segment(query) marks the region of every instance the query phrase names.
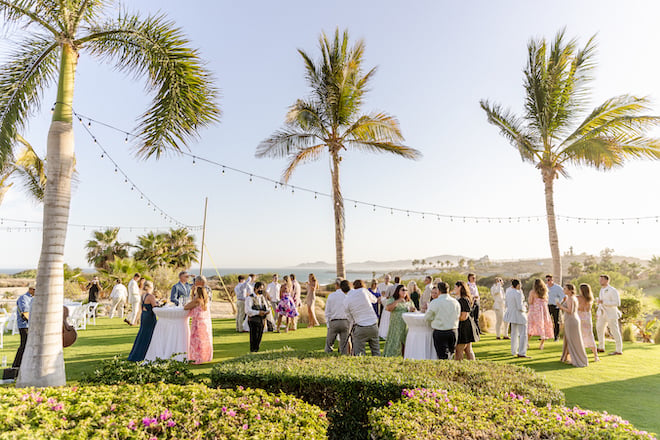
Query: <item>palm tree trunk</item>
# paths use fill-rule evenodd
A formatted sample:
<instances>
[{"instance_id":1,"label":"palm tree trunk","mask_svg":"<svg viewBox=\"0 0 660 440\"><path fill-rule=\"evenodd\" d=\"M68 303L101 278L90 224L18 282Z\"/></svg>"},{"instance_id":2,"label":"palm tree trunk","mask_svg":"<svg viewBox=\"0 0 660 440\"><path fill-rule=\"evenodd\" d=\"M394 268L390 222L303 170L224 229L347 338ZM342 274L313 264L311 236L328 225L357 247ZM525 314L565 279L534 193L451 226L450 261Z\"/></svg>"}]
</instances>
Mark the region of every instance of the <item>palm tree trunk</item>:
<instances>
[{"instance_id":1,"label":"palm tree trunk","mask_svg":"<svg viewBox=\"0 0 660 440\"><path fill-rule=\"evenodd\" d=\"M42 247L38 268L36 290L30 314L28 339L17 382L18 387L35 386L62 386L66 384L62 342L63 292L63 256L68 222L71 192L71 181L74 164L74 141L72 123L72 108L74 77L77 61L77 54L69 45L63 45L61 60L57 102L47 141L47 180L44 201Z\"/></svg>"},{"instance_id":2,"label":"palm tree trunk","mask_svg":"<svg viewBox=\"0 0 660 440\"><path fill-rule=\"evenodd\" d=\"M545 196L547 219L548 226L549 240L553 263L553 274L554 282L561 286L562 284L562 267L555 213L554 206L554 173L550 171L542 170L545 190Z\"/></svg>"},{"instance_id":3,"label":"palm tree trunk","mask_svg":"<svg viewBox=\"0 0 660 440\"><path fill-rule=\"evenodd\" d=\"M333 201L335 228L336 260L336 267L337 277L345 278L344 247L344 231L345 227L344 208L344 204L339 181L339 170L340 158L337 153L332 153L331 156L332 163L331 170L332 181Z\"/></svg>"}]
</instances>

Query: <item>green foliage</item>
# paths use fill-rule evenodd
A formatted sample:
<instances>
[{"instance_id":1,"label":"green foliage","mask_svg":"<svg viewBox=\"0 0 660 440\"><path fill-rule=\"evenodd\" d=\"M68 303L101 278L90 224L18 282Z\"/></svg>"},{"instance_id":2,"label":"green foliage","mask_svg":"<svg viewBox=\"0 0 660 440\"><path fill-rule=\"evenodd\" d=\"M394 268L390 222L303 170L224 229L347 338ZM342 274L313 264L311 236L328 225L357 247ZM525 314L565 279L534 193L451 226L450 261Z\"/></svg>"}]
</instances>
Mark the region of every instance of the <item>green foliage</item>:
<instances>
[{"instance_id":1,"label":"green foliage","mask_svg":"<svg viewBox=\"0 0 660 440\"><path fill-rule=\"evenodd\" d=\"M86 257L88 262L98 269L108 269L111 262L118 258L127 258L130 243L118 241L119 228L109 228L104 231L94 231L92 234L94 238L86 243L85 247L87 251Z\"/></svg>"},{"instance_id":2,"label":"green foliage","mask_svg":"<svg viewBox=\"0 0 660 440\"><path fill-rule=\"evenodd\" d=\"M628 323L623 325L622 333L622 337L623 341L630 342L635 342L635 331L633 325L630 323Z\"/></svg>"},{"instance_id":3,"label":"green foliage","mask_svg":"<svg viewBox=\"0 0 660 440\"><path fill-rule=\"evenodd\" d=\"M654 343L656 344L660 344L660 326L659 326L656 331L654 337Z\"/></svg>"},{"instance_id":4,"label":"green foliage","mask_svg":"<svg viewBox=\"0 0 660 440\"><path fill-rule=\"evenodd\" d=\"M189 363L186 361L178 361L174 359L158 359L152 362L134 362L123 359L117 356L112 359L101 362L100 366L90 373L84 373L80 382L83 383L105 385L158 383L159 382L182 385L188 384L194 381L194 376L190 371Z\"/></svg>"},{"instance_id":5,"label":"green foliage","mask_svg":"<svg viewBox=\"0 0 660 440\"><path fill-rule=\"evenodd\" d=\"M637 320L633 322L643 342L648 343L652 342L652 338L656 327L658 323L658 318L654 318L647 321L641 320Z\"/></svg>"},{"instance_id":6,"label":"green foliage","mask_svg":"<svg viewBox=\"0 0 660 440\"><path fill-rule=\"evenodd\" d=\"M585 410L551 405L536 408L526 397L510 393L500 396L475 396L460 392L449 392L439 389L419 389L404 390L402 399L384 408L373 409L368 413L372 440L401 440L405 439L428 440L441 438L446 440L481 439L569 439L580 440L623 439L650 439L654 437L636 429L626 421L617 416Z\"/></svg>"},{"instance_id":7,"label":"green foliage","mask_svg":"<svg viewBox=\"0 0 660 440\"><path fill-rule=\"evenodd\" d=\"M159 293L163 297L169 299L169 293L173 285L179 281L178 273L181 271L176 268L168 266L164 266L162 267L157 267L149 271L146 276L151 278L154 284L155 292Z\"/></svg>"},{"instance_id":8,"label":"green foliage","mask_svg":"<svg viewBox=\"0 0 660 440\"><path fill-rule=\"evenodd\" d=\"M156 233L152 231L144 235L138 236L137 250L134 255L134 258L145 263L149 269L168 266L178 269L187 269L191 266L192 262L198 262L197 254L199 253L194 241L195 237L187 229L183 228L176 229L172 228L168 233Z\"/></svg>"},{"instance_id":9,"label":"green foliage","mask_svg":"<svg viewBox=\"0 0 660 440\"><path fill-rule=\"evenodd\" d=\"M111 288L115 285L115 280L118 278L126 286L135 273L145 274L147 267L144 262L138 261L133 258L115 258L113 261L109 262L106 268L99 269L98 274L102 284Z\"/></svg>"},{"instance_id":10,"label":"green foliage","mask_svg":"<svg viewBox=\"0 0 660 440\"><path fill-rule=\"evenodd\" d=\"M23 271L11 275L11 278L36 278L37 274L37 273L36 269L31 269Z\"/></svg>"},{"instance_id":11,"label":"green foliage","mask_svg":"<svg viewBox=\"0 0 660 440\"><path fill-rule=\"evenodd\" d=\"M328 424L323 411L316 407L284 394L269 394L261 390L244 389L228 390L215 390L199 384L186 386L159 384L148 385L94 386L24 389L0 388L0 437L10 439L194 439L325 439Z\"/></svg>"},{"instance_id":12,"label":"green foliage","mask_svg":"<svg viewBox=\"0 0 660 440\"><path fill-rule=\"evenodd\" d=\"M384 406L388 401L399 399L402 389L423 386L456 390L483 395L500 395L512 391L526 396L537 404L558 403L563 402L563 395L530 369L481 361L465 362L416 361L397 358L367 357L343 357L312 352L297 352L284 350L250 355L223 362L211 371L211 385L215 387L232 387L239 385L262 388L269 391L280 391L297 396L328 411L331 426L328 433L330 439L357 438L367 438L367 411L371 408Z\"/></svg>"},{"instance_id":13,"label":"green foliage","mask_svg":"<svg viewBox=\"0 0 660 440\"><path fill-rule=\"evenodd\" d=\"M632 296L623 296L619 299L621 300L621 304L619 308L622 314L621 319L622 323L630 323L638 319L641 313L642 309L642 303L640 299L636 297Z\"/></svg>"}]
</instances>

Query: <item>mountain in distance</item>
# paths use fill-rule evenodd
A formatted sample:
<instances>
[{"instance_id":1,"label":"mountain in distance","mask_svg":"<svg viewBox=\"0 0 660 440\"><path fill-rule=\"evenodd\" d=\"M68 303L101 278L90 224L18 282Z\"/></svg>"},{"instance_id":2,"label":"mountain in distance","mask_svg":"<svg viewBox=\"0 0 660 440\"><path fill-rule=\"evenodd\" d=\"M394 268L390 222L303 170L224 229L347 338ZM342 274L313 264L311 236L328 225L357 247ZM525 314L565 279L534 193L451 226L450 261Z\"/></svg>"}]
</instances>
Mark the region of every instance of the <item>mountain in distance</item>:
<instances>
[{"instance_id":1,"label":"mountain in distance","mask_svg":"<svg viewBox=\"0 0 660 440\"><path fill-rule=\"evenodd\" d=\"M362 262L350 263L346 263L346 270L359 272L364 271L381 270L412 269L412 259L403 259L405 260L383 261L376 261L370 260ZM459 260L463 259L468 260L468 257L453 255L441 255L424 258L428 265L431 261L434 265L439 261L443 263L449 259L455 266ZM322 261L308 263L302 263L296 266L300 268L329 269L335 269L335 264Z\"/></svg>"}]
</instances>

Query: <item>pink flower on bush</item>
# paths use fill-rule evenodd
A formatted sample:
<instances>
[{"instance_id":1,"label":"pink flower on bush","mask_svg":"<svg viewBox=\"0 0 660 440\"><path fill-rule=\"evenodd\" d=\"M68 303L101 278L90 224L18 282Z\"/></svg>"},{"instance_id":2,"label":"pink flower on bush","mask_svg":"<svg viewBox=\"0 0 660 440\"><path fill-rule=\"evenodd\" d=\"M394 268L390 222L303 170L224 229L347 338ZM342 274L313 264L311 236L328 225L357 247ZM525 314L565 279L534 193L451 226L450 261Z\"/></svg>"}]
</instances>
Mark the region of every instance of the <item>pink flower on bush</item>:
<instances>
[{"instance_id":1,"label":"pink flower on bush","mask_svg":"<svg viewBox=\"0 0 660 440\"><path fill-rule=\"evenodd\" d=\"M200 423L197 419L196 421L195 419L194 424L196 427L200 425Z\"/></svg>"},{"instance_id":2,"label":"pink flower on bush","mask_svg":"<svg viewBox=\"0 0 660 440\"><path fill-rule=\"evenodd\" d=\"M393 404L392 400L391 402L390 400L388 403L388 406L392 406Z\"/></svg>"},{"instance_id":3,"label":"pink flower on bush","mask_svg":"<svg viewBox=\"0 0 660 440\"><path fill-rule=\"evenodd\" d=\"M235 417L236 416L236 412L232 410L231 410L227 412L227 415L231 417Z\"/></svg>"},{"instance_id":4,"label":"pink flower on bush","mask_svg":"<svg viewBox=\"0 0 660 440\"><path fill-rule=\"evenodd\" d=\"M225 406L223 406L221 410L223 411L221 412L226 412L227 411L227 407Z\"/></svg>"},{"instance_id":5,"label":"pink flower on bush","mask_svg":"<svg viewBox=\"0 0 660 440\"><path fill-rule=\"evenodd\" d=\"M177 423L173 420L168 420L167 423L167 427L174 427L176 424Z\"/></svg>"},{"instance_id":6,"label":"pink flower on bush","mask_svg":"<svg viewBox=\"0 0 660 440\"><path fill-rule=\"evenodd\" d=\"M156 425L157 423L157 419L155 418L146 417L142 419L142 422L145 427L149 427L152 425Z\"/></svg>"},{"instance_id":7,"label":"pink flower on bush","mask_svg":"<svg viewBox=\"0 0 660 440\"><path fill-rule=\"evenodd\" d=\"M258 414L257 413L256 418L257 420L261 420L261 416Z\"/></svg>"},{"instance_id":8,"label":"pink flower on bush","mask_svg":"<svg viewBox=\"0 0 660 440\"><path fill-rule=\"evenodd\" d=\"M325 413L319 413L319 418L323 418L325 417Z\"/></svg>"},{"instance_id":9,"label":"pink flower on bush","mask_svg":"<svg viewBox=\"0 0 660 440\"><path fill-rule=\"evenodd\" d=\"M127 426L130 429L134 431L137 429L135 421L131 420Z\"/></svg>"},{"instance_id":10,"label":"pink flower on bush","mask_svg":"<svg viewBox=\"0 0 660 440\"><path fill-rule=\"evenodd\" d=\"M112 404L110 407L110 411L115 411L116 409L116 404Z\"/></svg>"},{"instance_id":11,"label":"pink flower on bush","mask_svg":"<svg viewBox=\"0 0 660 440\"><path fill-rule=\"evenodd\" d=\"M160 420L164 421L167 420L172 417L172 413L167 409L165 409L165 411L159 416Z\"/></svg>"},{"instance_id":12,"label":"pink flower on bush","mask_svg":"<svg viewBox=\"0 0 660 440\"><path fill-rule=\"evenodd\" d=\"M51 407L51 410L55 411L59 411L63 409L64 407L65 406L61 403L58 403L58 404Z\"/></svg>"},{"instance_id":13,"label":"pink flower on bush","mask_svg":"<svg viewBox=\"0 0 660 440\"><path fill-rule=\"evenodd\" d=\"M269 402L265 402L264 405L266 407L270 407L270 403Z\"/></svg>"},{"instance_id":14,"label":"pink flower on bush","mask_svg":"<svg viewBox=\"0 0 660 440\"><path fill-rule=\"evenodd\" d=\"M246 424L245 423L242 427L243 430L247 430L248 429L248 425Z\"/></svg>"},{"instance_id":15,"label":"pink flower on bush","mask_svg":"<svg viewBox=\"0 0 660 440\"><path fill-rule=\"evenodd\" d=\"M238 386L237 388L238 390L242 390L245 388L242 386Z\"/></svg>"}]
</instances>

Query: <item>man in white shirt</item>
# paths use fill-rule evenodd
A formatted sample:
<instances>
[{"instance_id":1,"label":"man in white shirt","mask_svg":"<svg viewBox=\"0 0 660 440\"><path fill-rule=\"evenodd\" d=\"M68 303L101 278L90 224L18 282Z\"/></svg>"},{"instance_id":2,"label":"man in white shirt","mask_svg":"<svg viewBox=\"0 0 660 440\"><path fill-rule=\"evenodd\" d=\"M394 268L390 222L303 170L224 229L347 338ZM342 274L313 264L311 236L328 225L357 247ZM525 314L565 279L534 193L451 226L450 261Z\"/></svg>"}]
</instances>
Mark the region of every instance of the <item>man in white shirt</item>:
<instances>
[{"instance_id":1,"label":"man in white shirt","mask_svg":"<svg viewBox=\"0 0 660 440\"><path fill-rule=\"evenodd\" d=\"M496 339L501 339L503 334L504 339L509 339L508 334L508 326L503 320L505 305L505 295L502 278L496 276L495 281L490 290L493 300L493 307L496 317L495 329L496 331Z\"/></svg>"},{"instance_id":2,"label":"man in white shirt","mask_svg":"<svg viewBox=\"0 0 660 440\"><path fill-rule=\"evenodd\" d=\"M429 302L427 310L424 317L430 324L433 329L433 341L436 352L439 359L449 359L450 355L454 353L458 334L458 328L460 313L460 305L457 300L448 295L449 285L443 281L437 284L438 297Z\"/></svg>"},{"instance_id":3,"label":"man in white shirt","mask_svg":"<svg viewBox=\"0 0 660 440\"><path fill-rule=\"evenodd\" d=\"M609 327L609 330L615 340L616 348L614 352L610 353L612 355L622 355L622 337L619 324L619 320L621 313L618 308L620 305L620 297L617 289L609 285L610 279L608 275L604 274L599 277L601 288L597 302L597 318L596 327L598 338L598 352L605 352L605 326Z\"/></svg>"},{"instance_id":4,"label":"man in white shirt","mask_svg":"<svg viewBox=\"0 0 660 440\"><path fill-rule=\"evenodd\" d=\"M236 320L236 332L246 332L243 329L243 323L245 319L245 304L247 285L247 281L244 275L238 275L238 283L234 289L236 297L236 305L237 309Z\"/></svg>"},{"instance_id":5,"label":"man in white shirt","mask_svg":"<svg viewBox=\"0 0 660 440\"><path fill-rule=\"evenodd\" d=\"M480 298L478 288L476 284L476 275L473 273L469 273L467 277L468 281L467 285L470 291L470 293L473 299L473 309L472 314L476 325L479 330L479 333L481 333L479 326Z\"/></svg>"},{"instance_id":6,"label":"man in white shirt","mask_svg":"<svg viewBox=\"0 0 660 440\"><path fill-rule=\"evenodd\" d=\"M560 317L560 310L558 306L564 299L565 295L562 287L554 283L552 274L548 274L546 277L546 283L548 287L548 309L553 321L554 336L554 340L557 341L559 337Z\"/></svg>"},{"instance_id":7,"label":"man in white shirt","mask_svg":"<svg viewBox=\"0 0 660 440\"><path fill-rule=\"evenodd\" d=\"M131 312L128 318L123 321L130 325L136 325L139 316L140 308L141 296L139 287L138 282L141 276L139 273L135 273L133 277L128 284L128 301L131 307Z\"/></svg>"},{"instance_id":8,"label":"man in white shirt","mask_svg":"<svg viewBox=\"0 0 660 440\"><path fill-rule=\"evenodd\" d=\"M354 289L349 291L345 299L345 309L348 319L353 322L352 335L353 351L353 355L360 356L365 355L365 344L369 343L372 356L380 356L380 347L379 343L377 317L372 305L377 299L364 287L361 280L354 281Z\"/></svg>"},{"instance_id":9,"label":"man in white shirt","mask_svg":"<svg viewBox=\"0 0 660 440\"><path fill-rule=\"evenodd\" d=\"M280 291L281 285L278 281L278 275L274 274L272 278L272 282L267 285L266 291L267 297L271 304L273 311L272 316L271 314L273 320L277 320L277 307L280 300Z\"/></svg>"},{"instance_id":10,"label":"man in white shirt","mask_svg":"<svg viewBox=\"0 0 660 440\"><path fill-rule=\"evenodd\" d=\"M301 287L300 283L296 279L295 274L290 274L290 278L292 285L292 298L297 309L298 309L302 306L301 297ZM297 324L299 315L292 319L293 321L293 327L292 325L293 330L297 330Z\"/></svg>"},{"instance_id":11,"label":"man in white shirt","mask_svg":"<svg viewBox=\"0 0 660 440\"><path fill-rule=\"evenodd\" d=\"M431 300L431 292L434 287L434 284L431 276L426 276L424 279L425 288L420 298L419 305L420 303L420 311L424 312L426 311ZM437 282L436 285L437 287Z\"/></svg>"},{"instance_id":12,"label":"man in white shirt","mask_svg":"<svg viewBox=\"0 0 660 440\"><path fill-rule=\"evenodd\" d=\"M505 299L505 306L506 310L504 316L504 321L510 323L511 329L511 352L513 356L528 358L527 353L528 342L527 329L527 307L524 301L524 296L518 279L513 279L511 287L507 289Z\"/></svg>"},{"instance_id":13,"label":"man in white shirt","mask_svg":"<svg viewBox=\"0 0 660 440\"><path fill-rule=\"evenodd\" d=\"M377 286L377 290L381 295L381 299L383 295L386 295L388 289L391 285L391 277L388 273L384 277L384 282L378 284ZM382 314L383 305L379 302L378 305L379 311L378 316L380 317Z\"/></svg>"},{"instance_id":14,"label":"man in white shirt","mask_svg":"<svg viewBox=\"0 0 660 440\"><path fill-rule=\"evenodd\" d=\"M337 278L334 283L338 289L327 297L325 308L325 315L327 323L327 334L325 346L325 352L331 353L337 336L339 336L339 350L341 354L349 354L348 349L348 343L349 325L348 316L345 309L345 303L346 295L350 290L350 285L348 281Z\"/></svg>"},{"instance_id":15,"label":"man in white shirt","mask_svg":"<svg viewBox=\"0 0 660 440\"><path fill-rule=\"evenodd\" d=\"M124 308L128 296L128 292L126 287L122 284L120 279L116 279L116 283L111 292L110 297L112 301L111 310L110 308L109 318L113 318L114 314L118 307L122 319L124 316Z\"/></svg>"}]
</instances>

